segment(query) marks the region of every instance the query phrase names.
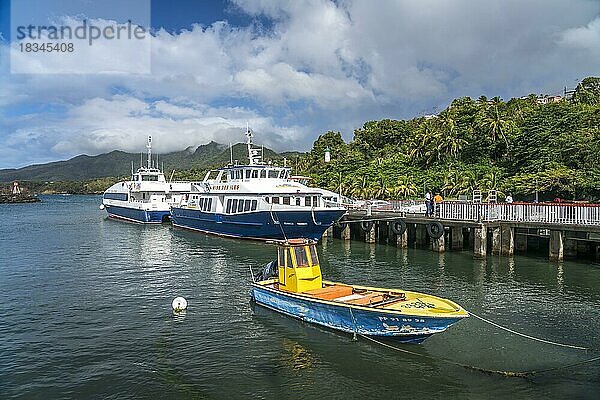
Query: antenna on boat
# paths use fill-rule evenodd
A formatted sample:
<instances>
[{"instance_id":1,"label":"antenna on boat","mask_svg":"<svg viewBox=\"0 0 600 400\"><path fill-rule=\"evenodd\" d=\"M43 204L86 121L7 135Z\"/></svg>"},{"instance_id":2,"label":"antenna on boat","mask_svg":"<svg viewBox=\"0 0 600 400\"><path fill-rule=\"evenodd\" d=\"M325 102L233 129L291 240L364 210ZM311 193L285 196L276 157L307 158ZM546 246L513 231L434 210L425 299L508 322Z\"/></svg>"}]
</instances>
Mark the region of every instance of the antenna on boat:
<instances>
[{"instance_id":1,"label":"antenna on boat","mask_svg":"<svg viewBox=\"0 0 600 400\"><path fill-rule=\"evenodd\" d=\"M148 169L152 168L151 153L152 155L151 150L152 138L149 134L148 139L148 143L146 147L147 147L148 155L147 166L148 164Z\"/></svg>"},{"instance_id":2,"label":"antenna on boat","mask_svg":"<svg viewBox=\"0 0 600 400\"><path fill-rule=\"evenodd\" d=\"M131 164L131 175L133 178L134 170L134 162L132 159Z\"/></svg>"},{"instance_id":3,"label":"antenna on boat","mask_svg":"<svg viewBox=\"0 0 600 400\"><path fill-rule=\"evenodd\" d=\"M249 165L254 165L261 164L262 155L262 151L257 148L253 148L252 138L253 136L252 132L249 127L247 122L246 134L247 138L247 145L248 153Z\"/></svg>"},{"instance_id":4,"label":"antenna on boat","mask_svg":"<svg viewBox=\"0 0 600 400\"><path fill-rule=\"evenodd\" d=\"M230 150L230 164L234 165L233 164L233 149L231 141L229 144Z\"/></svg>"}]
</instances>

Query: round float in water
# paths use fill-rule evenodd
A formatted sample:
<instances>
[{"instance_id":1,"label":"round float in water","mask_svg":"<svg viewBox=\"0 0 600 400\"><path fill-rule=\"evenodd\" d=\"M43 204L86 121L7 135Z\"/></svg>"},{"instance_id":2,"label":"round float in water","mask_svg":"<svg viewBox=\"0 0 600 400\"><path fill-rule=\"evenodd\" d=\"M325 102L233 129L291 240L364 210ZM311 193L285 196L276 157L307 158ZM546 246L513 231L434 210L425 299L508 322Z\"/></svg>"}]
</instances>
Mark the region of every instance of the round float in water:
<instances>
[{"instance_id":1,"label":"round float in water","mask_svg":"<svg viewBox=\"0 0 600 400\"><path fill-rule=\"evenodd\" d=\"M105 208L104 204L101 204L99 207L100 210L103 210Z\"/></svg>"},{"instance_id":2,"label":"round float in water","mask_svg":"<svg viewBox=\"0 0 600 400\"><path fill-rule=\"evenodd\" d=\"M186 310L187 306L187 302L185 298L181 297L177 297L173 300L172 304L172 307L175 312L178 312Z\"/></svg>"}]
</instances>

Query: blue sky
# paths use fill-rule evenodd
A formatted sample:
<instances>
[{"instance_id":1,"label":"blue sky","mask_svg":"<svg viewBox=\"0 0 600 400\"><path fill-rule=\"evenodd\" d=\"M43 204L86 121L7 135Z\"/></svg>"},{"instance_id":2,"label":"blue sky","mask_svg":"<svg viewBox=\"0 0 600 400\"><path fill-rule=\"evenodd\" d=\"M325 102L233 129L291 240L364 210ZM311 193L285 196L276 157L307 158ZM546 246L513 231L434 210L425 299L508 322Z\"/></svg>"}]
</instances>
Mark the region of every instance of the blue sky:
<instances>
[{"instance_id":1,"label":"blue sky","mask_svg":"<svg viewBox=\"0 0 600 400\"><path fill-rule=\"evenodd\" d=\"M152 134L158 152L176 151L213 140L223 143L242 141L247 121L254 129L257 142L279 150L308 150L318 135L328 130L340 131L350 141L354 130L370 119L409 118L442 110L455 97L499 96L506 99L531 93L561 94L563 86L574 86L582 77L600 74L600 2L591 0L472 1L468 0L382 0L375 3L367 0L224 0L220 1L148 0L90 2L86 0L49 0L25 10L23 18L40 21L50 17L72 25L86 17L98 24L123 23L129 18L143 22L148 7L152 30L148 50L149 69L126 73L44 73L57 66L50 62L33 65L42 73L11 73L9 52L10 0L0 0L0 157L0 169L62 159L81 154L98 154L115 149L136 152L143 148L146 135ZM118 64L121 59L145 60L123 48L98 45L90 49L92 61ZM85 4L84 12L75 12L77 4Z\"/></svg>"}]
</instances>

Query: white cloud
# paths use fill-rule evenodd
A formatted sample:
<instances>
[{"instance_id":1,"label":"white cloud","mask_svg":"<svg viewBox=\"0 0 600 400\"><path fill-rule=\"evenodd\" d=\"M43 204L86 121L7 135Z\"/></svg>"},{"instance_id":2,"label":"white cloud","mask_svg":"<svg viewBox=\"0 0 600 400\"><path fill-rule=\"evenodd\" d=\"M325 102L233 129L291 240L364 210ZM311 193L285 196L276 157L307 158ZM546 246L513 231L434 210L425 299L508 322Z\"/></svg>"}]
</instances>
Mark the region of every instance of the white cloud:
<instances>
[{"instance_id":1,"label":"white cloud","mask_svg":"<svg viewBox=\"0 0 600 400\"><path fill-rule=\"evenodd\" d=\"M39 158L43 151L32 151L37 145L55 150L54 156L101 152L117 148L136 152L146 134L154 134L159 151L169 151L214 140L220 142L237 141L248 120L257 133L257 140L278 149L308 148L317 135L329 129L344 131L346 138L366 120L380 118L407 118L448 104L454 97L482 95L508 97L541 92L558 93L564 85L573 86L574 80L595 74L600 63L600 4L591 1L507 0L503 2L459 0L447 2L429 0L411 1L326 1L235 0L241 12L270 19L268 31L253 25L239 28L222 21L176 33L158 30L152 39L152 74L40 75L0 75L0 116L5 110L30 107L37 114L21 119L8 112L0 122L0 137L8 138L16 153L24 149ZM103 57L110 58L110 49L100 48Z\"/></svg>"}]
</instances>

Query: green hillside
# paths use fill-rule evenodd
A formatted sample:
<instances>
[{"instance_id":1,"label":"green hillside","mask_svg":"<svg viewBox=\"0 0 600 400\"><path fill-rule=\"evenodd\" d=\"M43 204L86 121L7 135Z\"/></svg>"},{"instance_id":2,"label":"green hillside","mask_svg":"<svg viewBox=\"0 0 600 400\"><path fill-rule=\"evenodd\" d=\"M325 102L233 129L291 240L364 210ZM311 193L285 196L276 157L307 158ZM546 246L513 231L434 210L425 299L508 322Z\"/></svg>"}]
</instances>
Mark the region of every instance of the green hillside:
<instances>
[{"instance_id":1,"label":"green hillside","mask_svg":"<svg viewBox=\"0 0 600 400\"><path fill-rule=\"evenodd\" d=\"M509 192L518 200L533 200L537 191L539 200L551 200L557 197L569 200L598 200L600 196L600 78L586 78L578 85L572 98L564 99L539 97L535 95L503 101L497 97L489 99L483 96L476 100L467 97L454 100L448 107L437 115L406 120L390 120L370 121L354 131L354 139L346 144L338 132L327 132L318 138L311 151L298 161L299 173L311 175L316 185L338 191L341 185L343 194L356 197L392 199L422 197L425 189L442 192L446 196L470 195L474 189L485 191L497 190L501 196ZM326 164L323 160L326 147L331 151L331 162Z\"/></svg>"},{"instance_id":2,"label":"green hillside","mask_svg":"<svg viewBox=\"0 0 600 400\"><path fill-rule=\"evenodd\" d=\"M0 170L0 182L9 182L14 180L27 181L83 181L101 178L126 176L130 175L132 161L137 169L140 164L140 154L130 153L119 151L112 152L95 156L81 155L68 160L29 166L17 169L6 169ZM227 165L230 160L230 150L228 146L212 142L207 144L177 152L158 155L160 167L164 167L165 174L170 175L174 169L177 176L181 176L186 171L204 171L209 168ZM238 160L243 163L247 161L247 154L246 145L241 142L233 146L233 152L234 160ZM264 148L264 159L279 159L283 157L270 149ZM143 153L142 158L145 166L147 156Z\"/></svg>"}]
</instances>

